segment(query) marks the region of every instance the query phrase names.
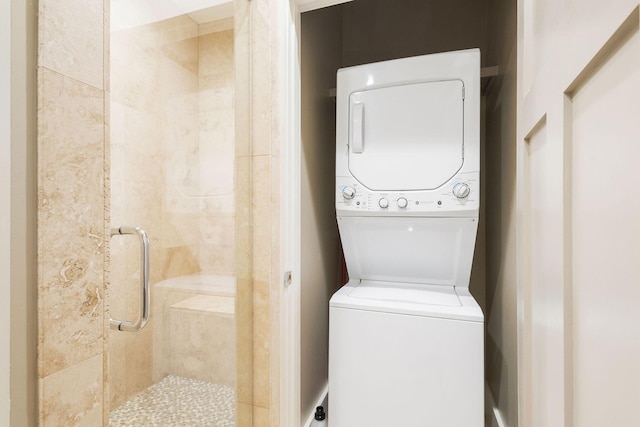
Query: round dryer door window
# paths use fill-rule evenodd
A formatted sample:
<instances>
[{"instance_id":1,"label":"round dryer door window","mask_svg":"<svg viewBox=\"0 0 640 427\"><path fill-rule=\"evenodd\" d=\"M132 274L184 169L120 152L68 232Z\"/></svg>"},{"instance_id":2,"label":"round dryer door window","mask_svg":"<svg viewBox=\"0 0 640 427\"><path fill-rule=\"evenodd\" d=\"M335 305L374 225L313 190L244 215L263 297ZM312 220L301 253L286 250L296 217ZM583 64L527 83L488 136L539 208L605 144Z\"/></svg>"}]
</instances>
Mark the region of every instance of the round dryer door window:
<instances>
[{"instance_id":1,"label":"round dryer door window","mask_svg":"<svg viewBox=\"0 0 640 427\"><path fill-rule=\"evenodd\" d=\"M445 80L399 85L355 92L350 95L349 122L349 171L364 186L375 191L404 191L436 189L451 179L462 167L464 159L464 88L462 80Z\"/></svg>"}]
</instances>

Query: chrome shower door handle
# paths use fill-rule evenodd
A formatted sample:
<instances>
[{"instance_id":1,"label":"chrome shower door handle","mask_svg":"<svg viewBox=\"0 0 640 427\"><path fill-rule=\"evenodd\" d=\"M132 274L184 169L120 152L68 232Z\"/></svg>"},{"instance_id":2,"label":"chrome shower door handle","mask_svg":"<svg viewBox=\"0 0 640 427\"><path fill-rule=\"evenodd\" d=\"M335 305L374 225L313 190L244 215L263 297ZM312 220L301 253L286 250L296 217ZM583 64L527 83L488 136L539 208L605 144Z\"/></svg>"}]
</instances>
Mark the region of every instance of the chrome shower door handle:
<instances>
[{"instance_id":1,"label":"chrome shower door handle","mask_svg":"<svg viewBox=\"0 0 640 427\"><path fill-rule=\"evenodd\" d=\"M140 294L139 317L134 321L121 321L110 318L110 328L122 331L136 332L143 329L147 323L150 315L150 287L149 264L149 240L145 231L140 226L121 226L120 228L111 228L111 237L118 235L136 235L140 238L141 256L140 285Z\"/></svg>"}]
</instances>

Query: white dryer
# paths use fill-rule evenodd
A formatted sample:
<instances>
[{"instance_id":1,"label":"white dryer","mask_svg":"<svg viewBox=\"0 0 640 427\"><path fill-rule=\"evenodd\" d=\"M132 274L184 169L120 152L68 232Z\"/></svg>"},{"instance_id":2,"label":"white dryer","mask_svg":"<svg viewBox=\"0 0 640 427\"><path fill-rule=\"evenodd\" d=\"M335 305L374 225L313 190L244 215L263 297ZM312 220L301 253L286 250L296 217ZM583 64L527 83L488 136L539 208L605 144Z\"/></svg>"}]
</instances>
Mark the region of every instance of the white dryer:
<instances>
[{"instance_id":1,"label":"white dryer","mask_svg":"<svg viewBox=\"0 0 640 427\"><path fill-rule=\"evenodd\" d=\"M421 426L448 427L479 427L484 425L484 322L482 311L468 291L478 220L479 188L480 51L475 49L400 59L338 70L337 83L336 207L338 224L350 280L330 300L329 389L328 419L332 427L405 427Z\"/></svg>"}]
</instances>

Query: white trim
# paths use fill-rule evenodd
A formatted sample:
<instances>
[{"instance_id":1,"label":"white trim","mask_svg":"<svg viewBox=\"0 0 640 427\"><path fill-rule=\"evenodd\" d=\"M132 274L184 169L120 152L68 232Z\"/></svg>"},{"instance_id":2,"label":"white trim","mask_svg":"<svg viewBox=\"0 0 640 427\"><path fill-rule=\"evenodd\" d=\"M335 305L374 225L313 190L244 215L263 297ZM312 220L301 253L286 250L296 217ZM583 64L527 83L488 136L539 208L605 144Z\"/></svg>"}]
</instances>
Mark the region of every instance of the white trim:
<instances>
[{"instance_id":1,"label":"white trim","mask_svg":"<svg viewBox=\"0 0 640 427\"><path fill-rule=\"evenodd\" d=\"M320 396L317 400L315 405L312 411L308 416L306 422L304 423L304 427L311 427L314 420L315 412L315 408L318 406L323 406L323 407L327 413L327 425L328 423L328 409L327 405L328 399L328 382L324 388Z\"/></svg>"},{"instance_id":2,"label":"white trim","mask_svg":"<svg viewBox=\"0 0 640 427\"><path fill-rule=\"evenodd\" d=\"M0 241L0 401L0 425L10 425L10 308L11 294L10 290L11 282L11 63L11 45L12 41L11 10L12 1L2 1L0 5L0 15L2 22L0 22L0 63L5 64L0 69L0 233L3 237Z\"/></svg>"},{"instance_id":3,"label":"white trim","mask_svg":"<svg viewBox=\"0 0 640 427\"><path fill-rule=\"evenodd\" d=\"M280 74L283 78L280 95L281 115L281 192L281 236L282 272L291 271L292 282L287 286L281 285L281 301L280 326L281 335L280 368L281 381L280 398L280 425L284 427L300 427L300 244L300 77L297 26L299 22L299 14L295 0L279 2L280 36Z\"/></svg>"}]
</instances>

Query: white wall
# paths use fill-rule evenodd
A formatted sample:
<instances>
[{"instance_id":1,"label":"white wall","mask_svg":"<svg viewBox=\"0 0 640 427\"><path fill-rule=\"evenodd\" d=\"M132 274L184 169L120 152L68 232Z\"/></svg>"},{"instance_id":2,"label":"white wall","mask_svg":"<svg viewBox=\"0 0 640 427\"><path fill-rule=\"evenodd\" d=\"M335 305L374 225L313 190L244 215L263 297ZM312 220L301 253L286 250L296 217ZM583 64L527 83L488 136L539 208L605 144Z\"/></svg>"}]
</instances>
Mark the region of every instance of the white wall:
<instances>
[{"instance_id":1,"label":"white wall","mask_svg":"<svg viewBox=\"0 0 640 427\"><path fill-rule=\"evenodd\" d=\"M9 426L10 414L10 286L11 280L10 261L11 249L10 240L5 236L10 236L11 228L10 220L11 200L10 184L11 148L10 143L11 139L10 124L11 113L10 68L3 65L0 69L0 233L3 237L0 241L0 424ZM0 64L10 64L11 54L11 2L3 1L0 5Z\"/></svg>"}]
</instances>

